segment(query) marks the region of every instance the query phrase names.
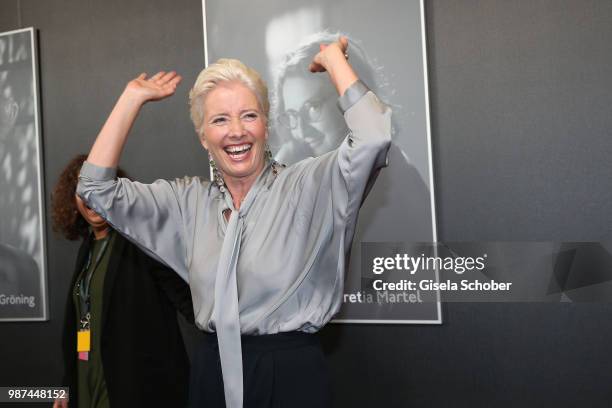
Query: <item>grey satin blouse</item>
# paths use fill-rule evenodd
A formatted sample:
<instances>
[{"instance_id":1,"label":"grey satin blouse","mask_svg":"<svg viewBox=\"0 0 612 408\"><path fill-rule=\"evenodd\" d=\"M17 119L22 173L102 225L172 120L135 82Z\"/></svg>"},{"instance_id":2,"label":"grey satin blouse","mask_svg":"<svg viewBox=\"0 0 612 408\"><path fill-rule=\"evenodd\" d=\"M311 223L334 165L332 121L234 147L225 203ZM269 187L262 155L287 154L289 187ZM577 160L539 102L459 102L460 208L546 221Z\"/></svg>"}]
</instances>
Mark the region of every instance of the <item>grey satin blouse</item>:
<instances>
[{"instance_id":1,"label":"grey satin blouse","mask_svg":"<svg viewBox=\"0 0 612 408\"><path fill-rule=\"evenodd\" d=\"M342 300L345 266L356 224L358 209L378 170L387 165L387 152L390 145L390 109L381 103L359 80L349 88L339 100L350 133L337 149L319 157L307 159L274 173L269 163L250 189L239 210L235 209L229 192L221 192L215 184L198 177L187 177L171 181L159 180L149 185L116 178L116 169L99 167L86 162L81 171L77 192L89 206L106 219L114 228L155 258L169 266L190 284L197 327L208 332L217 331L227 407L242 407L242 370L240 333L254 335L293 331L315 332L328 322L339 310ZM233 211L228 222L222 213L227 208Z\"/></svg>"}]
</instances>

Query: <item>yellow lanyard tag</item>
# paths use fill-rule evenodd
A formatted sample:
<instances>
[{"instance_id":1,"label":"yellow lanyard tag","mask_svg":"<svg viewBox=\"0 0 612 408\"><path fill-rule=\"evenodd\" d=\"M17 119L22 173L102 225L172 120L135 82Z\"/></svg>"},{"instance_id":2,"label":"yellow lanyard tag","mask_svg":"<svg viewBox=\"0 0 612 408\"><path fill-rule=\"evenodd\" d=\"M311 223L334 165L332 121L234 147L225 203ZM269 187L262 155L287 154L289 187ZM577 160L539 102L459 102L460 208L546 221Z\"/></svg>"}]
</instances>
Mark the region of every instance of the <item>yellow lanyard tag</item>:
<instances>
[{"instance_id":1,"label":"yellow lanyard tag","mask_svg":"<svg viewBox=\"0 0 612 408\"><path fill-rule=\"evenodd\" d=\"M91 330L88 329L84 330L78 330L77 335L77 352L89 352L90 350L91 344L90 340L91 338L90 331Z\"/></svg>"}]
</instances>

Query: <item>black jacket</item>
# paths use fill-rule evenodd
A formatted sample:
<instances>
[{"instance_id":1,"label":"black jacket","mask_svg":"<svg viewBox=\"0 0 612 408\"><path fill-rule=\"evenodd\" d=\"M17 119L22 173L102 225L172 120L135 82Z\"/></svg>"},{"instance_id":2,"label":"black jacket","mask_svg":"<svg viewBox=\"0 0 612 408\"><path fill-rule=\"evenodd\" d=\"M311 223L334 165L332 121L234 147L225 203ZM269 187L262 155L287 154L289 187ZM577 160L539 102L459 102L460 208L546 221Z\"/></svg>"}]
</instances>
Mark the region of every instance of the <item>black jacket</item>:
<instances>
[{"instance_id":1,"label":"black jacket","mask_svg":"<svg viewBox=\"0 0 612 408\"><path fill-rule=\"evenodd\" d=\"M111 407L138 407L161 406L183 407L187 403L189 363L178 324L176 310L180 311L190 323L194 321L193 307L189 287L175 272L152 259L118 233L113 246L103 289L103 304L101 350L105 379ZM70 387L70 408L78 405L76 362L76 313L71 291L67 302L63 338L65 369L64 384ZM84 264L92 242L90 237L84 241L80 248L70 288L72 292L77 276Z\"/></svg>"}]
</instances>

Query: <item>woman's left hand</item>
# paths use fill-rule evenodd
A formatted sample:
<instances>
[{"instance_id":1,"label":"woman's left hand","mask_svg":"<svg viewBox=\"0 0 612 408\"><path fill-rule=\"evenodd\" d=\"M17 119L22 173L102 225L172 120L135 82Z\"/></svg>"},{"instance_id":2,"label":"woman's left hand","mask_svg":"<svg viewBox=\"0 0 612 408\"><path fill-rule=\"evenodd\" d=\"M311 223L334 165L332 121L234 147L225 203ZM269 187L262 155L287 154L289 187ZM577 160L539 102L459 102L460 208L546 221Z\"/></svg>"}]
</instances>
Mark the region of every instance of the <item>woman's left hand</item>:
<instances>
[{"instance_id":1,"label":"woman's left hand","mask_svg":"<svg viewBox=\"0 0 612 408\"><path fill-rule=\"evenodd\" d=\"M356 74L348 62L348 38L343 36L336 41L330 44L320 44L320 50L315 56L310 64L309 69L312 73L321 72L328 72L331 81L334 85L339 95L343 95L347 88L358 79Z\"/></svg>"},{"instance_id":2,"label":"woman's left hand","mask_svg":"<svg viewBox=\"0 0 612 408\"><path fill-rule=\"evenodd\" d=\"M324 72L329 70L332 65L340 61L346 61L346 57L349 43L347 37L343 36L334 42L329 44L320 44L320 51L315 56L309 66L309 70L312 72Z\"/></svg>"}]
</instances>

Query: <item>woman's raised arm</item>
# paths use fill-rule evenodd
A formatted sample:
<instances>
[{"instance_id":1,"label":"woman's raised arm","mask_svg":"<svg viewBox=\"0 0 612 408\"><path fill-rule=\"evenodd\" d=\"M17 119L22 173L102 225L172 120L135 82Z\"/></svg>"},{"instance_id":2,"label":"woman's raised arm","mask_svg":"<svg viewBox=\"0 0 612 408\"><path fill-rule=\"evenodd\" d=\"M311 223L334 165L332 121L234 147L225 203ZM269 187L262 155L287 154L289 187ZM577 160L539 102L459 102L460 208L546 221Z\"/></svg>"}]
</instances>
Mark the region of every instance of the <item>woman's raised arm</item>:
<instances>
[{"instance_id":1,"label":"woman's raised arm","mask_svg":"<svg viewBox=\"0 0 612 408\"><path fill-rule=\"evenodd\" d=\"M96 139L87 159L88 162L101 167L116 167L131 128L142 106L149 101L160 100L173 95L182 78L173 71L167 73L162 71L147 79L146 74L142 74L128 83Z\"/></svg>"},{"instance_id":2,"label":"woman's raised arm","mask_svg":"<svg viewBox=\"0 0 612 408\"><path fill-rule=\"evenodd\" d=\"M313 59L309 68L311 72L327 72L339 95L338 105L343 113L349 133L337 149L316 158L305 160L293 170L302 173L302 190L305 194L303 200L328 200L327 191L331 191L333 208L350 226L348 235L352 237L352 224L364 199L376 178L379 170L387 165L387 156L391 141L391 109L377 99L373 92L359 79L349 63L347 57L348 41L346 37L341 37L338 41L328 44L320 44L320 51ZM313 203L312 208L317 208Z\"/></svg>"},{"instance_id":3,"label":"woman's raised arm","mask_svg":"<svg viewBox=\"0 0 612 408\"><path fill-rule=\"evenodd\" d=\"M145 73L129 82L97 138L89 155L80 172L77 193L90 208L100 215L116 229L154 258L169 266L179 274L184 280L188 280L186 228L191 226L190 220L185 221L182 212L196 201L200 181L196 178L187 178L171 181L159 180L151 184L144 184L116 177L116 167L129 132L141 108L146 102L165 98L173 94L181 78L174 72L160 72L147 80Z\"/></svg>"}]
</instances>

